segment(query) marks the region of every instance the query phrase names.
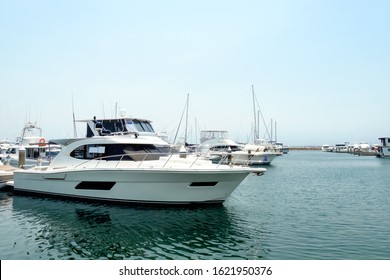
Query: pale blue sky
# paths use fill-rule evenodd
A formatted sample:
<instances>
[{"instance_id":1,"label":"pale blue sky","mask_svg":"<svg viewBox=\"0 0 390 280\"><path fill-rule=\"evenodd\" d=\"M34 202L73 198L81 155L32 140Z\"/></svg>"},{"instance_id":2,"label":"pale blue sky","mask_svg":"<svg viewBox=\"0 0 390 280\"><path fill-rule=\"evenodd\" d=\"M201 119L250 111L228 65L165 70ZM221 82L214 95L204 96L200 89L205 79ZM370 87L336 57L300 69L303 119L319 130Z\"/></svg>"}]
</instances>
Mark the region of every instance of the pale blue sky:
<instances>
[{"instance_id":1,"label":"pale blue sky","mask_svg":"<svg viewBox=\"0 0 390 280\"><path fill-rule=\"evenodd\" d=\"M245 141L250 133L253 120L251 85L254 85L256 95L266 121L276 120L278 129L278 139L288 145L317 145L361 141L377 143L378 137L390 136L389 110L390 102L390 1L345 1L341 0L307 1L250 1L246 0L234 1L154 1L150 0L106 1L0 1L0 58L1 126L0 139L14 140L27 120L36 122L42 127L47 138L73 137L72 110L72 97L73 93L76 118L83 119L92 117L113 116L115 104L126 109L129 115L151 119L156 131L167 131L173 139L188 93L190 97L189 119L190 131L195 135L195 119L200 129L227 129L235 140ZM260 126L260 135L264 135L264 127ZM79 127L80 134L84 127Z\"/></svg>"}]
</instances>

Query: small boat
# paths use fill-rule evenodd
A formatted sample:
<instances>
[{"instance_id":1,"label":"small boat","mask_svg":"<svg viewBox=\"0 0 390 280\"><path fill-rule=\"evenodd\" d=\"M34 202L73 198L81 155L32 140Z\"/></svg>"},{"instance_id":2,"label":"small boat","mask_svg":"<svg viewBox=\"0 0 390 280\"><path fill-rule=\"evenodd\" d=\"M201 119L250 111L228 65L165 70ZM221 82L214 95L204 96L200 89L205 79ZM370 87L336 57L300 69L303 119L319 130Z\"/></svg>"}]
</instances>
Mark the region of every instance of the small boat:
<instances>
[{"instance_id":1,"label":"small boat","mask_svg":"<svg viewBox=\"0 0 390 280\"><path fill-rule=\"evenodd\" d=\"M285 145L281 142L275 142L275 150L278 151L282 152L284 154L288 154L289 152L289 147Z\"/></svg>"},{"instance_id":2,"label":"small boat","mask_svg":"<svg viewBox=\"0 0 390 280\"><path fill-rule=\"evenodd\" d=\"M170 204L177 205L186 204L223 203L227 198L250 173L261 175L267 170L263 168L254 168L214 164L210 161L194 155L169 154L170 145L158 137L149 121L132 118L122 118L105 122L95 119L87 121L87 138L51 140L53 143L61 145L62 149L52 162L47 166L39 166L24 170L15 170L14 175L14 192L48 196L119 203ZM104 124L112 124L111 131Z\"/></svg>"},{"instance_id":3,"label":"small boat","mask_svg":"<svg viewBox=\"0 0 390 280\"><path fill-rule=\"evenodd\" d=\"M323 146L322 144L321 150L325 152L331 152L332 151L332 147L330 145L326 144L324 144Z\"/></svg>"},{"instance_id":4,"label":"small boat","mask_svg":"<svg viewBox=\"0 0 390 280\"><path fill-rule=\"evenodd\" d=\"M275 150L273 145L267 146L268 145L254 144L246 144L243 149L243 151L248 153L252 155L253 153L253 157L250 160L250 165L268 165L277 157L283 155L282 151Z\"/></svg>"},{"instance_id":5,"label":"small boat","mask_svg":"<svg viewBox=\"0 0 390 280\"><path fill-rule=\"evenodd\" d=\"M338 153L348 153L349 147L349 142L345 142L343 143L339 143L335 145L332 149L334 151Z\"/></svg>"}]
</instances>

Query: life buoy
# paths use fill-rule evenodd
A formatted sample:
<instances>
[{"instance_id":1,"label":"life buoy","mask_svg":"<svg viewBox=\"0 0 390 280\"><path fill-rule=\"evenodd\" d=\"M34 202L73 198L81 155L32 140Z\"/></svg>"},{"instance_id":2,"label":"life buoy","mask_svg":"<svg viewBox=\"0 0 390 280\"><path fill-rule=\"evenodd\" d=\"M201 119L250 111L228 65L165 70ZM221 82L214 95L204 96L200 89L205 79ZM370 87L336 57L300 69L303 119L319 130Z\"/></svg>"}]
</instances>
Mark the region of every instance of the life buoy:
<instances>
[{"instance_id":1,"label":"life buoy","mask_svg":"<svg viewBox=\"0 0 390 280\"><path fill-rule=\"evenodd\" d=\"M41 146L45 146L46 144L46 142L44 138L42 138L39 140L39 144L37 145Z\"/></svg>"}]
</instances>

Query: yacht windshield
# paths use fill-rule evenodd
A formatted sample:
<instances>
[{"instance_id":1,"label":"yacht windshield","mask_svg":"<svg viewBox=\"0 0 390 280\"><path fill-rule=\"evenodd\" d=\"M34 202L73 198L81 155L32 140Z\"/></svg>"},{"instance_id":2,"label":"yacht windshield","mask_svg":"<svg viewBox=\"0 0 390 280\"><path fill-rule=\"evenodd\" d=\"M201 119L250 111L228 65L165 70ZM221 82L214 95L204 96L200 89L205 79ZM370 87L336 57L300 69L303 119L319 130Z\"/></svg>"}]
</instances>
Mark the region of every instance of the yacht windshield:
<instances>
[{"instance_id":1,"label":"yacht windshield","mask_svg":"<svg viewBox=\"0 0 390 280\"><path fill-rule=\"evenodd\" d=\"M201 131L201 142L208 140L217 138L221 138L226 139L224 138L229 138L228 132L226 131L211 130L209 131Z\"/></svg>"},{"instance_id":2,"label":"yacht windshield","mask_svg":"<svg viewBox=\"0 0 390 280\"><path fill-rule=\"evenodd\" d=\"M126 123L127 128L129 131L148 132L154 133L154 130L150 123L146 121L136 120L128 120Z\"/></svg>"}]
</instances>

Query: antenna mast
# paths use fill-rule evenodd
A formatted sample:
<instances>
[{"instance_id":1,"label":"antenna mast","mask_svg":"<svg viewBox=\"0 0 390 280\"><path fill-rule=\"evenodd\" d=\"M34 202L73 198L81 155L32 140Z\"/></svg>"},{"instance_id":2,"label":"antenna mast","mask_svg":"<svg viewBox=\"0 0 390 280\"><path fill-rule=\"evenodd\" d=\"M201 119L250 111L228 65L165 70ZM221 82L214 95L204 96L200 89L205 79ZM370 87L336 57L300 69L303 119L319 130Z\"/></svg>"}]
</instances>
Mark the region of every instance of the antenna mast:
<instances>
[{"instance_id":1,"label":"antenna mast","mask_svg":"<svg viewBox=\"0 0 390 280\"><path fill-rule=\"evenodd\" d=\"M74 107L73 92L72 95L72 105L73 121L74 137L77 138L76 122L75 118Z\"/></svg>"}]
</instances>

